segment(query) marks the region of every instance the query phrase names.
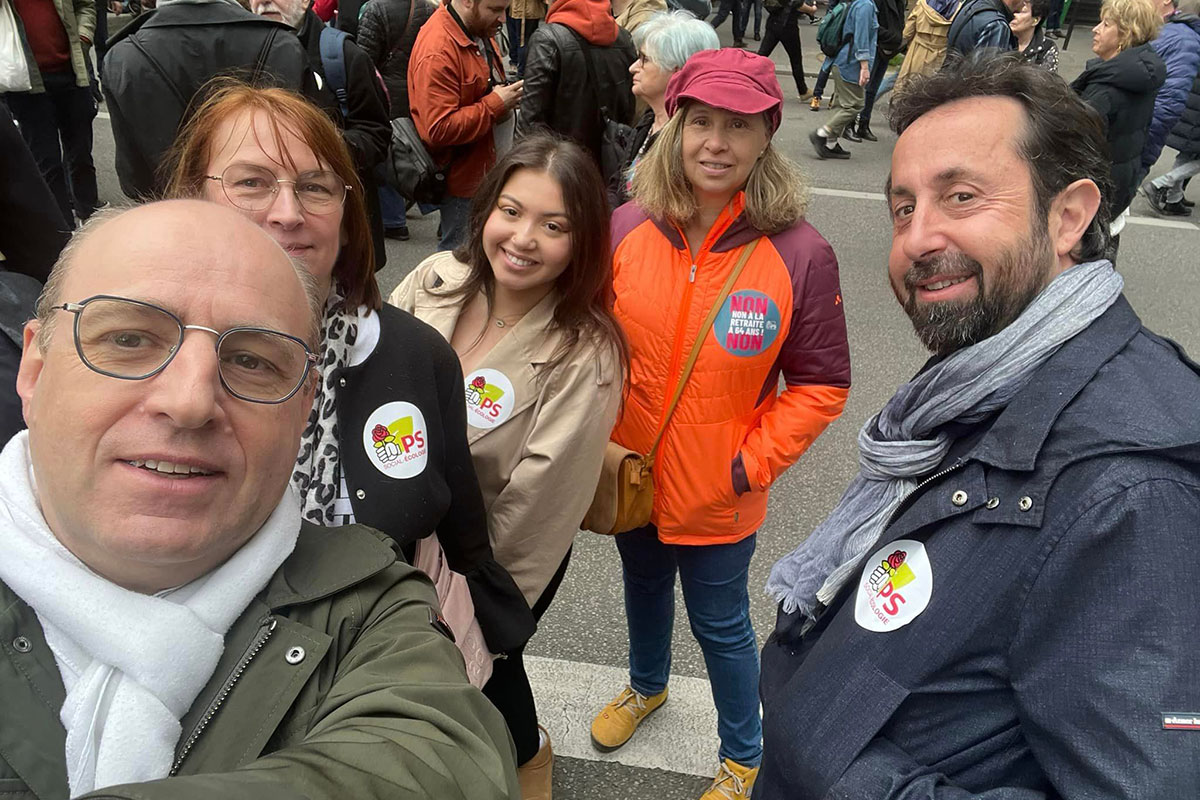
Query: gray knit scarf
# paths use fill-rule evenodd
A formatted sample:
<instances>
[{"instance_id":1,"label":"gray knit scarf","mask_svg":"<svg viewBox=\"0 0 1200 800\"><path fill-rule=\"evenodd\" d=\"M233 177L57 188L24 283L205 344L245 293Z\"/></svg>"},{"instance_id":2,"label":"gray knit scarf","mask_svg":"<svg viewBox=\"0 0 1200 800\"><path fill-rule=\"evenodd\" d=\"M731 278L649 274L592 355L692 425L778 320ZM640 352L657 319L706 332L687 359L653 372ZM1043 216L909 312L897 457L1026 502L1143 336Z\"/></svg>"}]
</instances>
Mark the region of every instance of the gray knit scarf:
<instances>
[{"instance_id":1,"label":"gray knit scarf","mask_svg":"<svg viewBox=\"0 0 1200 800\"><path fill-rule=\"evenodd\" d=\"M1006 406L1044 362L1070 339L1086 328L1118 299L1124 282L1111 263L1103 260L1076 265L1055 278L1008 327L987 339L957 351L901 386L880 412L865 423L858 436L860 473L852 480L835 509L799 547L773 565L766 592L782 604L786 613L798 610L811 618L818 603L827 605L856 570L868 549L877 542L893 513L920 480L940 464L954 441L945 433L935 431L950 422L973 423Z\"/></svg>"}]
</instances>

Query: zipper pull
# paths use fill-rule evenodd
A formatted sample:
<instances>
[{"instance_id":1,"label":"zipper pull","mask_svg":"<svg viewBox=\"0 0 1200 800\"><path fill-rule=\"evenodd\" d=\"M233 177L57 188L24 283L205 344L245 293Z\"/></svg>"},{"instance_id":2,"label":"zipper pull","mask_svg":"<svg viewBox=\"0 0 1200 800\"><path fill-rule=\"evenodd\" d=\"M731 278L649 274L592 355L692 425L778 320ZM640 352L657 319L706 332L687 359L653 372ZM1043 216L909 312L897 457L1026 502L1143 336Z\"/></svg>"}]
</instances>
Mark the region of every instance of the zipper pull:
<instances>
[{"instance_id":1,"label":"zipper pull","mask_svg":"<svg viewBox=\"0 0 1200 800\"><path fill-rule=\"evenodd\" d=\"M697 266L694 262L691 267L689 278L689 283L694 283L696 274Z\"/></svg>"}]
</instances>

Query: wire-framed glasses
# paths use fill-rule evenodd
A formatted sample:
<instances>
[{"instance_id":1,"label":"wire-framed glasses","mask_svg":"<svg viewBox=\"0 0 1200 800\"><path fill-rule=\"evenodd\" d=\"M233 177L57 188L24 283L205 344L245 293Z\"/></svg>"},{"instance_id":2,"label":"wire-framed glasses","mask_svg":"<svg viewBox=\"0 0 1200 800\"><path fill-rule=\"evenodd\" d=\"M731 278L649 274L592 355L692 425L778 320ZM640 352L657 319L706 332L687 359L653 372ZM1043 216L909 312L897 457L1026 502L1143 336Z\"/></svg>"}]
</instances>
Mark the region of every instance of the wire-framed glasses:
<instances>
[{"instance_id":1,"label":"wire-framed glasses","mask_svg":"<svg viewBox=\"0 0 1200 800\"><path fill-rule=\"evenodd\" d=\"M247 211L263 211L273 204L282 184L290 184L302 208L308 213L316 215L325 215L333 212L342 206L351 187L336 173L329 171L318 171L303 173L294 180L277 178L269 169L247 164L233 164L226 168L220 176L206 175L206 179L220 182L225 195L234 206Z\"/></svg>"},{"instance_id":2,"label":"wire-framed glasses","mask_svg":"<svg viewBox=\"0 0 1200 800\"><path fill-rule=\"evenodd\" d=\"M237 327L221 332L202 326L185 324L171 312L148 302L107 295L97 295L76 303L64 303L53 308L74 314L74 342L77 353L84 364L97 373L124 380L143 380L162 372L178 352L187 330L201 330L215 335L220 380L225 390L237 398L254 403L277 404L287 401L300 390L318 358L301 339L285 333L257 327Z\"/></svg>"}]
</instances>

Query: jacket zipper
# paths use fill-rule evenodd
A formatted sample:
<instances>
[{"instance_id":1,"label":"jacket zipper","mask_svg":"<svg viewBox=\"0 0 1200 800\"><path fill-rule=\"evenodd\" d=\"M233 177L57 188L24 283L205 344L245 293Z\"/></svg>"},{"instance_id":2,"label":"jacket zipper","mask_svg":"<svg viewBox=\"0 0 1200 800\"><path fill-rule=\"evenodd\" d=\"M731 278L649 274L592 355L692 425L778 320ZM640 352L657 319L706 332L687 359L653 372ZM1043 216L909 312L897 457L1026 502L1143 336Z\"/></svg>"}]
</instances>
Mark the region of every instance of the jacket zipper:
<instances>
[{"instance_id":1,"label":"jacket zipper","mask_svg":"<svg viewBox=\"0 0 1200 800\"><path fill-rule=\"evenodd\" d=\"M275 630L278 622L269 614L261 624L255 637L245 651L216 696L205 711L198 723L186 740L168 775L175 776L192 749L257 654L261 651Z\"/></svg>"},{"instance_id":2,"label":"jacket zipper","mask_svg":"<svg viewBox=\"0 0 1200 800\"><path fill-rule=\"evenodd\" d=\"M905 496L889 518L884 528L884 533L893 524L901 513L911 506L911 501L915 501L917 495L921 489L930 483L943 477L959 469L965 465L965 461L959 461L949 467L934 474L921 481Z\"/></svg>"}]
</instances>

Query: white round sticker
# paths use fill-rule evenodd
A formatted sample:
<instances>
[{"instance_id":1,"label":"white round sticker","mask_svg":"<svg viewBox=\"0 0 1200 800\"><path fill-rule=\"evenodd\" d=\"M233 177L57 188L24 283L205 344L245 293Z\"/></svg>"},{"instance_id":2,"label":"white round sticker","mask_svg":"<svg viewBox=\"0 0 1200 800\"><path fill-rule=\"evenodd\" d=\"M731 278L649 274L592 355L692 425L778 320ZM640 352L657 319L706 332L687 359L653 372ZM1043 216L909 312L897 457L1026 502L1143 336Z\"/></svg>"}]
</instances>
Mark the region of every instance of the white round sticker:
<instances>
[{"instance_id":1,"label":"white round sticker","mask_svg":"<svg viewBox=\"0 0 1200 800\"><path fill-rule=\"evenodd\" d=\"M363 429L363 445L370 461L381 472L391 478L413 478L425 469L428 459L428 442L425 421L419 408L411 403L396 400L377 409L368 417Z\"/></svg>"},{"instance_id":2,"label":"white round sticker","mask_svg":"<svg viewBox=\"0 0 1200 800\"><path fill-rule=\"evenodd\" d=\"M477 370L465 379L465 390L468 424L474 427L484 429L494 428L507 420L515 401L515 394L510 380L502 373L493 369L484 368Z\"/></svg>"},{"instance_id":3,"label":"white round sticker","mask_svg":"<svg viewBox=\"0 0 1200 800\"><path fill-rule=\"evenodd\" d=\"M931 567L924 545L918 541L902 539L890 543L878 551L867 561L861 576L856 598L855 619L860 626L870 631L886 632L905 626L925 610L932 594L933 580Z\"/></svg>"}]
</instances>

